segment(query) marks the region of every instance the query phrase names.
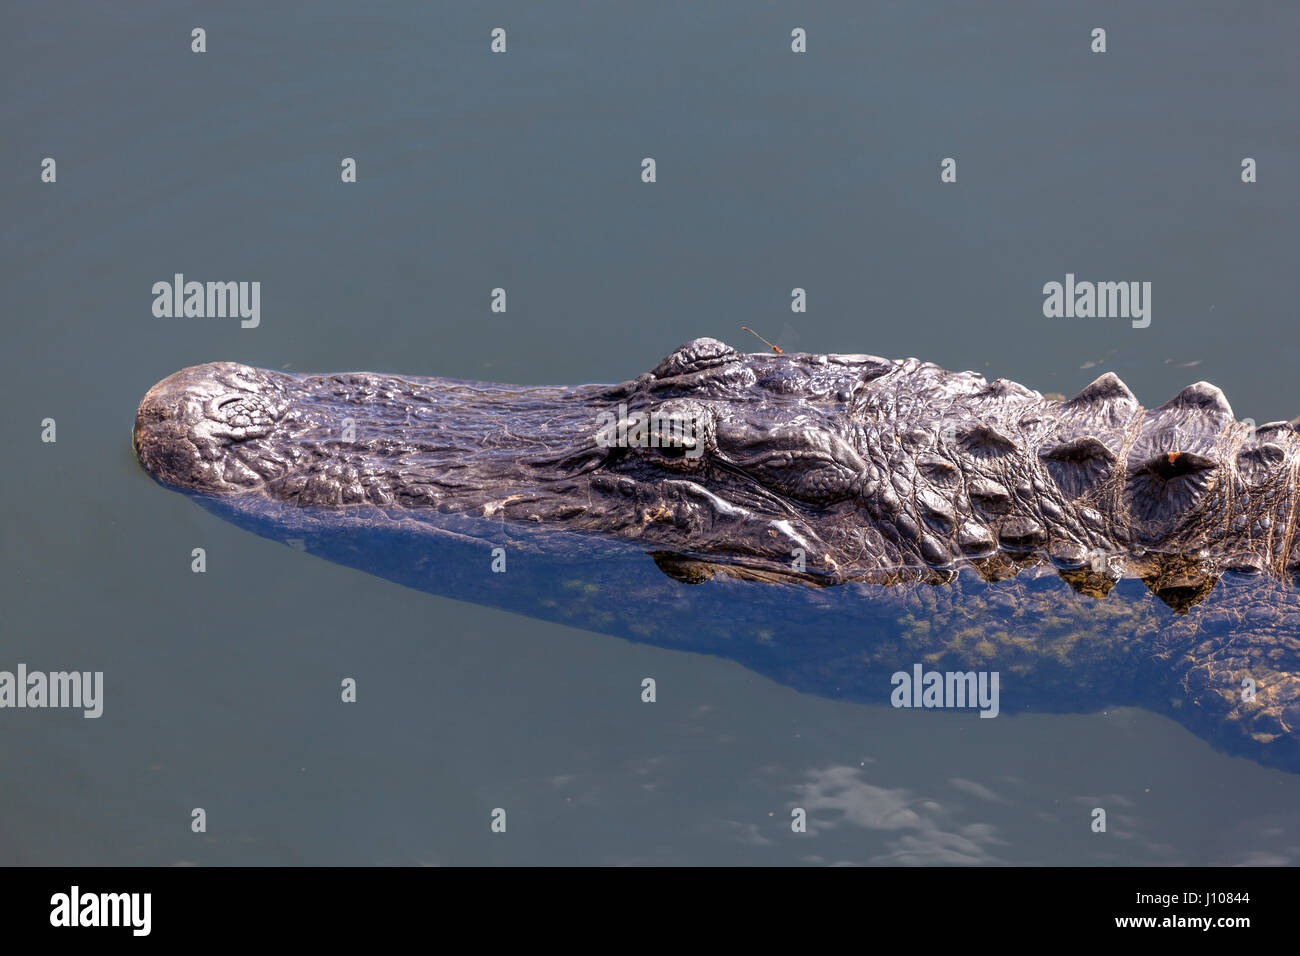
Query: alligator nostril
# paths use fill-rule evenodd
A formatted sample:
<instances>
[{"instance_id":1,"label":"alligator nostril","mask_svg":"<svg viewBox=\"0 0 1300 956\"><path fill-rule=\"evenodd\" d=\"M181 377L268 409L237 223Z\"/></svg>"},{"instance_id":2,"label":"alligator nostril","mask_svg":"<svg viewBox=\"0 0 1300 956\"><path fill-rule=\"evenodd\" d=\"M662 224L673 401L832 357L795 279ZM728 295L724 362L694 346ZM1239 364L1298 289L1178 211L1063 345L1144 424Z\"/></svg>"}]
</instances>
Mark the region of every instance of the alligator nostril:
<instances>
[{"instance_id":1,"label":"alligator nostril","mask_svg":"<svg viewBox=\"0 0 1300 956\"><path fill-rule=\"evenodd\" d=\"M226 450L231 443L263 437L271 432L277 419L272 403L252 391L257 385L257 372L231 363L212 363L183 369L158 382L148 392L138 407L134 432L134 446L141 465L158 480L174 487L206 492L226 489L235 478L247 481L249 477L236 469L228 479L224 471Z\"/></svg>"}]
</instances>

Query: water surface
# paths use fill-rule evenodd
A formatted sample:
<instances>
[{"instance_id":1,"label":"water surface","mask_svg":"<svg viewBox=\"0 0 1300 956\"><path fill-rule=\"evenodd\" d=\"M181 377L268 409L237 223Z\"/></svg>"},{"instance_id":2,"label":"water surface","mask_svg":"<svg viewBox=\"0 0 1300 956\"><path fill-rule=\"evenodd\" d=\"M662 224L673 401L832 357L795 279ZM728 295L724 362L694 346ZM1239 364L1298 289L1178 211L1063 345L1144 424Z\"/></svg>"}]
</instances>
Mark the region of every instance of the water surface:
<instances>
[{"instance_id":1,"label":"water surface","mask_svg":"<svg viewBox=\"0 0 1300 956\"><path fill-rule=\"evenodd\" d=\"M0 42L4 348L0 353L3 636L0 666L105 671L106 709L98 721L65 711L0 711L0 863L1294 863L1300 854L1300 778L1222 754L1169 719L1138 709L999 717L919 713L801 694L723 659L642 645L401 587L255 537L160 489L135 465L127 439L137 401L154 382L184 365L223 359L298 371L370 370L527 383L617 382L643 373L683 340L710 334L745 349L745 323L787 349L915 356L1069 395L1110 368L1151 407L1199 378L1221 385L1239 416L1266 421L1300 414L1293 288L1300 138L1294 119L1298 9L1282 2L1229 11L1208 3L1093 4L1088 14L1037 4L748 5L716 4L313 4L310 13L258 4L13 4ZM1066 276L1153 282L1153 323L1043 319L1041 287ZM262 323L153 317L151 286L180 272L194 279L261 281ZM791 807L809 809L809 833L790 833ZM489 30L507 28L508 54L489 53ZM1090 832L1091 807L1109 808L1108 833ZM808 29L809 53L789 52L792 27ZM958 159L958 183L939 183L941 158ZM1089 53L1089 32L1106 27L1109 52ZM357 158L359 182L339 182L342 157ZM190 53L192 27L208 29L208 53ZM358 680L357 704L338 702L344 676ZM640 703L640 680L657 678L658 703ZM789 312L793 287L808 289L808 313ZM58 183L39 182L43 157L58 160ZM488 310L494 287L508 289L508 313ZM640 183L644 156L657 158L658 183ZM508 809L507 833L489 832L494 807ZM1258 160L1259 182L1239 181L1245 156ZM208 811L207 833L190 832L192 808ZM189 571L194 547L207 549L207 573ZM40 442L42 419L57 420L57 443Z\"/></svg>"}]
</instances>

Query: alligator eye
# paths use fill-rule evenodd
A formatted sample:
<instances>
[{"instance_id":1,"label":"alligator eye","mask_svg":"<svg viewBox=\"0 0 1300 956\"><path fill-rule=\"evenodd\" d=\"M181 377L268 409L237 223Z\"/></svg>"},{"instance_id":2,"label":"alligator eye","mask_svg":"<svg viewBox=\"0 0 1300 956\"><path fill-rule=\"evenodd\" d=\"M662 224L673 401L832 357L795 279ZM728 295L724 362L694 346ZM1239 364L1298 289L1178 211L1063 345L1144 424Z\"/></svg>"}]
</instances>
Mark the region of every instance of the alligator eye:
<instances>
[{"instance_id":1,"label":"alligator eye","mask_svg":"<svg viewBox=\"0 0 1300 956\"><path fill-rule=\"evenodd\" d=\"M651 373L657 380L699 371L729 362L739 357L735 350L713 338L698 338L680 346L655 366Z\"/></svg>"},{"instance_id":2,"label":"alligator eye","mask_svg":"<svg viewBox=\"0 0 1300 956\"><path fill-rule=\"evenodd\" d=\"M695 471L705 466L706 459L698 445L690 445L680 437L658 436L650 441L649 446L638 450L642 455L659 464L675 471Z\"/></svg>"}]
</instances>

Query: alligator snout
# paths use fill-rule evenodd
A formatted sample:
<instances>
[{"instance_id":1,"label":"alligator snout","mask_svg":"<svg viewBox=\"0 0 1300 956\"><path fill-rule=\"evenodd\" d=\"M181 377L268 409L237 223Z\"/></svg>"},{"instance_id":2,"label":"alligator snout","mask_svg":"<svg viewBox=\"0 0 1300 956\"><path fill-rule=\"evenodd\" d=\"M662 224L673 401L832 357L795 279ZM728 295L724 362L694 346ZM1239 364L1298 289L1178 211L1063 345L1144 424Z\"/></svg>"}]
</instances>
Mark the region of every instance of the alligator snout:
<instances>
[{"instance_id":1,"label":"alligator snout","mask_svg":"<svg viewBox=\"0 0 1300 956\"><path fill-rule=\"evenodd\" d=\"M248 484L238 470L244 467L227 452L233 444L267 436L287 408L284 385L272 373L236 363L218 362L185 368L160 381L149 390L138 407L132 440L140 464L156 479L165 484L202 493L222 493L232 486Z\"/></svg>"}]
</instances>

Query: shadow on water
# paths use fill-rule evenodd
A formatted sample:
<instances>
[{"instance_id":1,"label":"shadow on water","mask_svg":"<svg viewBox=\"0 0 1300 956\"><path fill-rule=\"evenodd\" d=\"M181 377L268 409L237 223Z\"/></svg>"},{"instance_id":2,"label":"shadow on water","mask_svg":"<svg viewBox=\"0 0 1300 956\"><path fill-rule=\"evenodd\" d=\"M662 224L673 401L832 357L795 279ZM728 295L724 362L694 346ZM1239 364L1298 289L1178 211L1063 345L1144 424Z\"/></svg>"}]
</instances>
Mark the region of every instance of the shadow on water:
<instances>
[{"instance_id":1,"label":"shadow on water","mask_svg":"<svg viewBox=\"0 0 1300 956\"><path fill-rule=\"evenodd\" d=\"M205 509L245 529L313 555L419 590L652 645L722 657L799 691L857 703L978 708L990 716L1023 712L1077 713L1130 704L1169 716L1224 751L1300 773L1300 595L1268 576L1225 574L1221 579L1157 573L1103 580L1001 555L997 561L949 575L944 582L900 579L815 586L811 578L663 552L651 553L631 542L462 514L420 513L371 507L322 511L252 495L228 497L192 495Z\"/></svg>"}]
</instances>

